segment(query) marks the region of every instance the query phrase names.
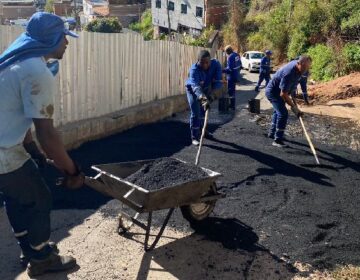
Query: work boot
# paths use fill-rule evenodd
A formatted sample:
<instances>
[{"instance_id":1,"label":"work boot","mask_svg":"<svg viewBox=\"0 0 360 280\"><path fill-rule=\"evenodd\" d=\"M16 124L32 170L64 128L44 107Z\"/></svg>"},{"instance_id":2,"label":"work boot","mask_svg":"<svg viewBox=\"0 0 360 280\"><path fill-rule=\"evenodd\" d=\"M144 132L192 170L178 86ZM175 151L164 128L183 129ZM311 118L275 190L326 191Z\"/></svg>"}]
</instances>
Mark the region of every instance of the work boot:
<instances>
[{"instance_id":1,"label":"work boot","mask_svg":"<svg viewBox=\"0 0 360 280\"><path fill-rule=\"evenodd\" d=\"M76 259L70 256L61 256L53 252L46 258L42 260L32 259L30 260L28 265L27 268L27 274L28 274L30 278L50 272L58 272L73 269L76 265Z\"/></svg>"},{"instance_id":2,"label":"work boot","mask_svg":"<svg viewBox=\"0 0 360 280\"><path fill-rule=\"evenodd\" d=\"M29 251L24 254L23 250L22 249L20 256L20 262L23 267L26 267L29 262L30 258L31 259L33 252L33 250ZM49 246L52 250L54 253L58 254L59 252L59 250L57 246L54 242L49 242Z\"/></svg>"},{"instance_id":3,"label":"work boot","mask_svg":"<svg viewBox=\"0 0 360 280\"><path fill-rule=\"evenodd\" d=\"M273 146L283 148L288 146L281 140L283 139L275 139L273 143L272 144Z\"/></svg>"},{"instance_id":4,"label":"work boot","mask_svg":"<svg viewBox=\"0 0 360 280\"><path fill-rule=\"evenodd\" d=\"M192 145L197 146L199 146L200 142L198 140L194 139L192 141Z\"/></svg>"},{"instance_id":5,"label":"work boot","mask_svg":"<svg viewBox=\"0 0 360 280\"><path fill-rule=\"evenodd\" d=\"M304 101L305 105L309 106L310 104L308 100L308 96L306 95L304 95Z\"/></svg>"}]
</instances>

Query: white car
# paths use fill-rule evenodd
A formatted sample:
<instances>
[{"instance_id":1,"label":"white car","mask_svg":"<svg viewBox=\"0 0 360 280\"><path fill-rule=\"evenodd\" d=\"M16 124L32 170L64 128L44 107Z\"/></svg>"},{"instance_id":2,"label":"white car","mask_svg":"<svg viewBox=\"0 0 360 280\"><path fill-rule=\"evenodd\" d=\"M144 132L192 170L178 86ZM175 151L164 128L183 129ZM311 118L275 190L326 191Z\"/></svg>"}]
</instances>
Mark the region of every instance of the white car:
<instances>
[{"instance_id":1,"label":"white car","mask_svg":"<svg viewBox=\"0 0 360 280\"><path fill-rule=\"evenodd\" d=\"M242 67L250 72L257 71L259 72L261 59L265 56L265 53L257 51L248 51L243 54L241 58Z\"/></svg>"}]
</instances>

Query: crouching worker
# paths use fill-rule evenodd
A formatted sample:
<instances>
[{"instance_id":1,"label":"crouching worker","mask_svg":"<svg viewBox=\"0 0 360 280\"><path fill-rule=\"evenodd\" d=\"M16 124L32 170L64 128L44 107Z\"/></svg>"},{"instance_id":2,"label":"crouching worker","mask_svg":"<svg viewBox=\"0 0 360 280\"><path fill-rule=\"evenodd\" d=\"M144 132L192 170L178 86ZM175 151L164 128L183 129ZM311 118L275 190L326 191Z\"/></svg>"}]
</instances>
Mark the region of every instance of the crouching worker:
<instances>
[{"instance_id":1,"label":"crouching worker","mask_svg":"<svg viewBox=\"0 0 360 280\"><path fill-rule=\"evenodd\" d=\"M227 64L226 68L223 69L223 73L227 73L228 89L228 93L230 100L230 108L234 110L236 109L236 84L240 79L240 71L242 66L239 54L233 51L232 47L229 45L225 47L225 51L227 56Z\"/></svg>"},{"instance_id":2,"label":"crouching worker","mask_svg":"<svg viewBox=\"0 0 360 280\"><path fill-rule=\"evenodd\" d=\"M50 213L52 205L51 193L40 174L36 162L41 165L45 163L46 157L53 159L55 166L65 175L64 186L71 188L77 188L82 186L84 182L84 176L66 152L61 139L53 125L54 97L56 90L56 83L54 75L47 66L47 59L62 59L68 43L66 36L78 37L66 29L61 18L52 14L44 13L36 13L31 18L27 26L26 32L19 36L12 44L0 57L0 193L4 199L7 215L15 236L22 251L21 259L22 263L27 265L27 271L30 277L42 274L46 272L55 272L73 268L76 264L76 260L71 257L60 256L54 243L49 242L51 229L50 224ZM38 141L46 156L39 150L32 138L30 127L34 124Z\"/></svg>"},{"instance_id":3,"label":"crouching worker","mask_svg":"<svg viewBox=\"0 0 360 280\"><path fill-rule=\"evenodd\" d=\"M268 137L274 139L273 146L280 147L286 146L283 141L284 133L286 127L288 116L288 111L285 104L289 105L296 116L298 117L303 114L298 108L291 98L291 93L298 84L304 73L308 72L311 65L311 58L308 56L302 56L298 59L290 62L278 70L273 77L267 87L265 92L268 99L271 103L274 109L272 117L272 121Z\"/></svg>"},{"instance_id":4,"label":"crouching worker","mask_svg":"<svg viewBox=\"0 0 360 280\"><path fill-rule=\"evenodd\" d=\"M203 49L199 54L197 63L193 64L190 69L188 78L185 85L188 100L191 112L190 119L190 125L192 144L198 146L201 134L204 123L205 110L209 109L211 103L217 94L222 88L222 71L220 63L215 59L211 59L210 53ZM206 135L210 137L210 134Z\"/></svg>"}]
</instances>

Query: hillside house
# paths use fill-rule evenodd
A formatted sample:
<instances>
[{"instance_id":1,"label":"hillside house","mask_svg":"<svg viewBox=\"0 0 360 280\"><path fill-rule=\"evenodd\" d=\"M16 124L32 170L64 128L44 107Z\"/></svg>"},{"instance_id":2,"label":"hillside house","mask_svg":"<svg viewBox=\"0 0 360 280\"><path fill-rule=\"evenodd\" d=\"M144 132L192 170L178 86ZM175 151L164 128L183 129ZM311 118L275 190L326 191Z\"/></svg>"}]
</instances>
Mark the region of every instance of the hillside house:
<instances>
[{"instance_id":1,"label":"hillside house","mask_svg":"<svg viewBox=\"0 0 360 280\"><path fill-rule=\"evenodd\" d=\"M100 0L84 0L83 9L83 16L84 20L81 23L85 24L97 18L106 17L117 17L121 23L123 27L128 27L130 24L139 20L142 14L146 9L148 7L150 7L150 2L145 0L110 0L106 1Z\"/></svg>"},{"instance_id":2,"label":"hillside house","mask_svg":"<svg viewBox=\"0 0 360 280\"><path fill-rule=\"evenodd\" d=\"M33 0L1 0L0 3L0 24L10 24L10 21L14 20L23 19L27 19L31 17L36 11L36 9L35 4Z\"/></svg>"},{"instance_id":3,"label":"hillside house","mask_svg":"<svg viewBox=\"0 0 360 280\"><path fill-rule=\"evenodd\" d=\"M199 35L204 28L208 26L213 25L218 28L227 21L230 7L230 0L185 0L179 1L171 0L152 0L152 12L153 24L155 28L155 33L157 34L168 31L169 25L169 17L170 19L170 27L172 31L183 33L184 32L194 35Z\"/></svg>"}]
</instances>

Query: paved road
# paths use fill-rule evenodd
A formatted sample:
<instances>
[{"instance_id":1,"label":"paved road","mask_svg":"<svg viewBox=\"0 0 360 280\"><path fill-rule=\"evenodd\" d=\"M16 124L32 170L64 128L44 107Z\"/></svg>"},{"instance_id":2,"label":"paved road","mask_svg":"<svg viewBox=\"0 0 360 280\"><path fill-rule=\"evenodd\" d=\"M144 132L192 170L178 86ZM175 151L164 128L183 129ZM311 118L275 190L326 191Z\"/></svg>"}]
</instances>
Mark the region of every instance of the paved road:
<instances>
[{"instance_id":1,"label":"paved road","mask_svg":"<svg viewBox=\"0 0 360 280\"><path fill-rule=\"evenodd\" d=\"M290 147L282 150L271 146L271 141L263 136L267 132L256 124L257 117L250 114L244 109L248 99L257 96L253 91L257 75L246 73L237 94L238 106L236 114L218 115L216 107L211 111L210 130L214 132L215 140L206 140L201 159L202 166L221 172L223 176L218 182L219 188L228 195L218 203L214 213L217 218L210 224L205 224L206 231L202 231L208 239L222 242L225 248L248 250L268 250L278 257L286 256L290 261L301 260L324 268L343 263L360 264L359 250L360 222L358 213L360 209L360 156L344 148L318 145L320 160L324 164L322 168L313 166L314 160L303 138L289 138ZM127 161L172 156L191 162L195 160L196 148L190 145L188 122L188 112L158 123L141 126L111 137L85 144L77 150L72 151L72 155L90 175L91 164ZM68 209L72 208L95 209L104 204L108 199L86 188L74 193L53 187L55 209ZM188 227L177 212L171 225L177 228ZM45 170L45 174L51 186L57 174L50 170ZM252 246L258 241L256 249Z\"/></svg>"}]
</instances>

